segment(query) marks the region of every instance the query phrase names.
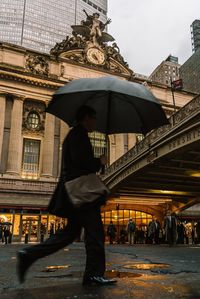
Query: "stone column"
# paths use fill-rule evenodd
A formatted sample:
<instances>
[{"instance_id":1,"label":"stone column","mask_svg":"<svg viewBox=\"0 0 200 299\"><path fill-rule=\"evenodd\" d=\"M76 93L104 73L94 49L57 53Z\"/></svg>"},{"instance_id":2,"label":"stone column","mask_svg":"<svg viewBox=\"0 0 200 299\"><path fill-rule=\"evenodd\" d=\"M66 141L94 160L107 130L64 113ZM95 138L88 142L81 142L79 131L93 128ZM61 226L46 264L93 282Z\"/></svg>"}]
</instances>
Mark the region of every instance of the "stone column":
<instances>
[{"instance_id":1,"label":"stone column","mask_svg":"<svg viewBox=\"0 0 200 299\"><path fill-rule=\"evenodd\" d=\"M110 161L109 161L111 165L116 159L115 157L116 155L116 137L113 133L113 135L109 135L109 142L110 154L109 152Z\"/></svg>"},{"instance_id":2,"label":"stone column","mask_svg":"<svg viewBox=\"0 0 200 299\"><path fill-rule=\"evenodd\" d=\"M65 138L69 131L69 127L65 122L61 120L60 123L60 144L62 147L62 144Z\"/></svg>"},{"instance_id":3,"label":"stone column","mask_svg":"<svg viewBox=\"0 0 200 299\"><path fill-rule=\"evenodd\" d=\"M11 120L11 125L9 142L8 157L7 169L6 173L14 175L20 175L21 171L22 150L22 127L23 107L23 98L14 98L12 111Z\"/></svg>"},{"instance_id":4,"label":"stone column","mask_svg":"<svg viewBox=\"0 0 200 299\"><path fill-rule=\"evenodd\" d=\"M123 134L116 134L115 136L116 140L115 138L116 142L116 151L115 158L117 159L123 155L124 153L124 138Z\"/></svg>"},{"instance_id":5,"label":"stone column","mask_svg":"<svg viewBox=\"0 0 200 299\"><path fill-rule=\"evenodd\" d=\"M0 109L1 113L0 122L0 160L1 162L2 147L3 143L4 129L5 115L6 99L5 95L4 94L0 94Z\"/></svg>"},{"instance_id":6,"label":"stone column","mask_svg":"<svg viewBox=\"0 0 200 299\"><path fill-rule=\"evenodd\" d=\"M132 133L129 133L128 136L128 149L131 149L136 143L136 134Z\"/></svg>"},{"instance_id":7,"label":"stone column","mask_svg":"<svg viewBox=\"0 0 200 299\"><path fill-rule=\"evenodd\" d=\"M68 125L63 121L61 119L60 124L60 138L59 153L59 169L58 173L60 173L61 168L62 152L62 145L64 140L70 129Z\"/></svg>"},{"instance_id":8,"label":"stone column","mask_svg":"<svg viewBox=\"0 0 200 299\"><path fill-rule=\"evenodd\" d=\"M54 150L54 139L55 121L55 117L52 115L48 113L46 115L45 125L45 129L43 145L42 164L42 169L41 176L49 178L53 177L53 170Z\"/></svg>"}]
</instances>

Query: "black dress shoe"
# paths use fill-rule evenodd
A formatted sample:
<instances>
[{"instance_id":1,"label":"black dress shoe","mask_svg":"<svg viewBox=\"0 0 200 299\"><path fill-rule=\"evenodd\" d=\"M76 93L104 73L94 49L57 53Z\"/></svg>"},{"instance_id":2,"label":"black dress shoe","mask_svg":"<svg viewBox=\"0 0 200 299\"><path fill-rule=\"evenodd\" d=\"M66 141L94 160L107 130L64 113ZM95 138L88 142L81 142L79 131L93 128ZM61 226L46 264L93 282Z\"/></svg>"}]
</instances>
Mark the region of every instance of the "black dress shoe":
<instances>
[{"instance_id":1,"label":"black dress shoe","mask_svg":"<svg viewBox=\"0 0 200 299\"><path fill-rule=\"evenodd\" d=\"M20 250L22 251L18 251L17 256L17 261L18 259L17 266L17 271L19 282L22 283L25 281L25 275L28 269L32 264L35 260L35 259L30 258L25 250Z\"/></svg>"},{"instance_id":2,"label":"black dress shoe","mask_svg":"<svg viewBox=\"0 0 200 299\"><path fill-rule=\"evenodd\" d=\"M111 285L117 282L117 280L105 278L101 276L91 276L93 277L88 277L83 279L83 283L81 284L86 285Z\"/></svg>"}]
</instances>

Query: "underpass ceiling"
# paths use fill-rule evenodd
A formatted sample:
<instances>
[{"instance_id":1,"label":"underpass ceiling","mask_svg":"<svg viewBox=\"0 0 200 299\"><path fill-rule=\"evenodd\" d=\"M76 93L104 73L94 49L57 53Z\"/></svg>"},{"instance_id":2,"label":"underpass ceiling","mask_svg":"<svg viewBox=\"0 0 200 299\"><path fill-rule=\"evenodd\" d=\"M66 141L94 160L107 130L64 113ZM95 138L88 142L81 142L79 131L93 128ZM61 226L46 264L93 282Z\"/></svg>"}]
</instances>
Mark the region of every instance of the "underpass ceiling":
<instances>
[{"instance_id":1,"label":"underpass ceiling","mask_svg":"<svg viewBox=\"0 0 200 299\"><path fill-rule=\"evenodd\" d=\"M163 157L150 163L140 170L135 172L125 180L118 184L117 187L112 190L115 196L118 198L117 201L121 202L125 201L134 204L140 203L145 204L162 205L171 201L172 204L179 209L185 208L192 205L197 202L200 202L200 141L197 141L183 148L166 155Z\"/></svg>"}]
</instances>

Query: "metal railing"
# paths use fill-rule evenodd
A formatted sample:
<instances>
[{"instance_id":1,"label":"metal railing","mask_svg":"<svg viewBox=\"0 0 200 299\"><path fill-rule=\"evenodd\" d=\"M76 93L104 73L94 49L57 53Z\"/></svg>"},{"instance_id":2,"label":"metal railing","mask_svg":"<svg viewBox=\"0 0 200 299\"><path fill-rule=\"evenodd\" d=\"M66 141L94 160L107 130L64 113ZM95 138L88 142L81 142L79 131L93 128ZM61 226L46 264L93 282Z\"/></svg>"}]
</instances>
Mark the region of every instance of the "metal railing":
<instances>
[{"instance_id":1,"label":"metal railing","mask_svg":"<svg viewBox=\"0 0 200 299\"><path fill-rule=\"evenodd\" d=\"M177 130L182 126L187 123L196 116L200 114L200 95L196 97L184 106L178 111L169 118L169 124L158 128L147 134L145 138L138 143L132 148L112 164L106 169L105 173L102 178L105 180L113 174L115 173L123 167L124 167L136 158L147 150L150 150L151 146L161 141L166 138L166 136Z\"/></svg>"}]
</instances>

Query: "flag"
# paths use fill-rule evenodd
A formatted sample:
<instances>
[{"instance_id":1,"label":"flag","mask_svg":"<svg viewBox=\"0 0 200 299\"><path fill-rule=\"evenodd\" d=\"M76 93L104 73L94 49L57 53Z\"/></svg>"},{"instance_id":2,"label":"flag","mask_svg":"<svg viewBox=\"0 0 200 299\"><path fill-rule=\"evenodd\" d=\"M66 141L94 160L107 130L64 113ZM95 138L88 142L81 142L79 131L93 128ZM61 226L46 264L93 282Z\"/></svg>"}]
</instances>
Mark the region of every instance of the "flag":
<instances>
[{"instance_id":1,"label":"flag","mask_svg":"<svg viewBox=\"0 0 200 299\"><path fill-rule=\"evenodd\" d=\"M183 84L182 79L177 79L179 80L172 81L171 84L171 88L174 90L181 90L183 88Z\"/></svg>"}]
</instances>

